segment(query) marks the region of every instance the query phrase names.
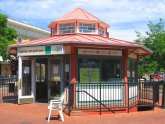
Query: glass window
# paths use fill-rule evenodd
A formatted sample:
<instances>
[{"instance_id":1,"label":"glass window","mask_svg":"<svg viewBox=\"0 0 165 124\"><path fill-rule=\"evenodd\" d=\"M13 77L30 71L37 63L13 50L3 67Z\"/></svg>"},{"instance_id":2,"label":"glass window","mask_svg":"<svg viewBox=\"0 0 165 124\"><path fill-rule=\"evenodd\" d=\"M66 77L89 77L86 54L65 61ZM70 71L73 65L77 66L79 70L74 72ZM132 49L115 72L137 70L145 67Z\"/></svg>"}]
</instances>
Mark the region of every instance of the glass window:
<instances>
[{"instance_id":1,"label":"glass window","mask_svg":"<svg viewBox=\"0 0 165 124\"><path fill-rule=\"evenodd\" d=\"M75 33L75 24L73 23L69 23L67 24L60 24L59 28L59 32L60 34L64 34Z\"/></svg>"},{"instance_id":2,"label":"glass window","mask_svg":"<svg viewBox=\"0 0 165 124\"><path fill-rule=\"evenodd\" d=\"M22 67L23 65L22 74L22 94L23 96L30 95L31 95L31 60L23 60Z\"/></svg>"},{"instance_id":3,"label":"glass window","mask_svg":"<svg viewBox=\"0 0 165 124\"><path fill-rule=\"evenodd\" d=\"M45 81L45 64L42 64L36 63L36 82L40 82L38 81L43 82Z\"/></svg>"},{"instance_id":4,"label":"glass window","mask_svg":"<svg viewBox=\"0 0 165 124\"><path fill-rule=\"evenodd\" d=\"M79 26L79 32L84 33L95 33L96 31L96 25L94 24L90 24L80 23Z\"/></svg>"},{"instance_id":5,"label":"glass window","mask_svg":"<svg viewBox=\"0 0 165 124\"><path fill-rule=\"evenodd\" d=\"M37 82L45 82L46 80L46 65L47 59L43 58L45 59L41 58L37 58L39 59L36 59L36 72L35 73L36 77L35 75L36 81Z\"/></svg>"},{"instance_id":6,"label":"glass window","mask_svg":"<svg viewBox=\"0 0 165 124\"><path fill-rule=\"evenodd\" d=\"M101 36L104 36L104 31L105 33L104 28L100 27L100 30L99 31Z\"/></svg>"},{"instance_id":7,"label":"glass window","mask_svg":"<svg viewBox=\"0 0 165 124\"><path fill-rule=\"evenodd\" d=\"M61 61L57 59L58 60L51 60L50 65L50 75L51 79L50 92L51 97L52 96L59 97L60 96L60 92L61 78Z\"/></svg>"},{"instance_id":8,"label":"glass window","mask_svg":"<svg viewBox=\"0 0 165 124\"><path fill-rule=\"evenodd\" d=\"M65 80L64 87L68 87L70 82L70 56L65 56L64 61L65 64L64 69L65 70L64 79Z\"/></svg>"},{"instance_id":9,"label":"glass window","mask_svg":"<svg viewBox=\"0 0 165 124\"><path fill-rule=\"evenodd\" d=\"M119 60L113 60L107 59L109 60L102 60L102 64L101 79L103 81L114 81L112 80L117 81L115 80L121 78L121 61Z\"/></svg>"},{"instance_id":10,"label":"glass window","mask_svg":"<svg viewBox=\"0 0 165 124\"><path fill-rule=\"evenodd\" d=\"M99 60L100 59L91 59L81 58L83 59L79 59L79 77L80 83L83 83L87 82L85 83L94 82L99 82L100 80L100 72L99 65L100 67Z\"/></svg>"},{"instance_id":11,"label":"glass window","mask_svg":"<svg viewBox=\"0 0 165 124\"><path fill-rule=\"evenodd\" d=\"M135 82L136 80L136 73L135 75L136 69L136 62L135 61L130 59L128 62L127 72L128 80L131 82Z\"/></svg>"},{"instance_id":12,"label":"glass window","mask_svg":"<svg viewBox=\"0 0 165 124\"><path fill-rule=\"evenodd\" d=\"M51 60L51 66L50 70L51 74L51 81L61 81L61 67L60 60Z\"/></svg>"}]
</instances>

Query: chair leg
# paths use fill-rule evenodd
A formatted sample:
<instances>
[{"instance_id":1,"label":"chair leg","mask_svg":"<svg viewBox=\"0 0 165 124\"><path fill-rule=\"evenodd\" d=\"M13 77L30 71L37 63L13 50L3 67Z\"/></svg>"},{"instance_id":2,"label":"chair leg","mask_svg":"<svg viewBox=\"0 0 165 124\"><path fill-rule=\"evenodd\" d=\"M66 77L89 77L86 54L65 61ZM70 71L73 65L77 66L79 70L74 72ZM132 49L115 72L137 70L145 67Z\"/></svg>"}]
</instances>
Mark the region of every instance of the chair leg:
<instances>
[{"instance_id":1,"label":"chair leg","mask_svg":"<svg viewBox=\"0 0 165 124\"><path fill-rule=\"evenodd\" d=\"M59 110L59 113L62 121L64 121L63 111L61 110Z\"/></svg>"},{"instance_id":2,"label":"chair leg","mask_svg":"<svg viewBox=\"0 0 165 124\"><path fill-rule=\"evenodd\" d=\"M51 111L53 110L49 109L48 119L48 123L50 121Z\"/></svg>"}]
</instances>

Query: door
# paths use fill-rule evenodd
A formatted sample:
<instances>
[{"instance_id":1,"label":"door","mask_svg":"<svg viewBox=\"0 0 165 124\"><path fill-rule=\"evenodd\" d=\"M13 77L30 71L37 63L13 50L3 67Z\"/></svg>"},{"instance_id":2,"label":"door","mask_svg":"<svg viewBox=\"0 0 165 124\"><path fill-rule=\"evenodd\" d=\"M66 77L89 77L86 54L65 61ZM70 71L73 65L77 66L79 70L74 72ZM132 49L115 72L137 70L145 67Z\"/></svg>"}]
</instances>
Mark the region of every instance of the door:
<instances>
[{"instance_id":1,"label":"door","mask_svg":"<svg viewBox=\"0 0 165 124\"><path fill-rule=\"evenodd\" d=\"M51 97L60 97L62 88L62 84L61 73L61 60L59 59L54 59L50 61L50 81L51 79L50 88L50 93Z\"/></svg>"},{"instance_id":2,"label":"door","mask_svg":"<svg viewBox=\"0 0 165 124\"><path fill-rule=\"evenodd\" d=\"M36 68L35 72L36 86L36 101L39 102L47 102L48 100L48 81L47 83L48 79L47 81L48 76L47 72L48 68L47 70L48 66L48 59L46 58L37 58L36 61Z\"/></svg>"}]
</instances>

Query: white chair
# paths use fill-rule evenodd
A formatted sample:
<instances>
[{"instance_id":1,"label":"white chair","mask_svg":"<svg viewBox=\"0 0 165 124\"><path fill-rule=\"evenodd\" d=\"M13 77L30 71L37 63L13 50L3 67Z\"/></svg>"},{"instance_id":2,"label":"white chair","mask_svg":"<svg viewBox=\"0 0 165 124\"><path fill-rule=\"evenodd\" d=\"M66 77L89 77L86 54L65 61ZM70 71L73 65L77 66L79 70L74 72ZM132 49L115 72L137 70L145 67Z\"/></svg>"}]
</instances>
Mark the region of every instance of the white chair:
<instances>
[{"instance_id":1,"label":"white chair","mask_svg":"<svg viewBox=\"0 0 165 124\"><path fill-rule=\"evenodd\" d=\"M49 111L48 118L48 123L50 121L51 111L53 110L57 110L59 113L62 121L64 121L64 119L62 107L62 103L64 100L66 93L66 89L62 94L59 100L52 100L50 101L50 105L48 107Z\"/></svg>"}]
</instances>

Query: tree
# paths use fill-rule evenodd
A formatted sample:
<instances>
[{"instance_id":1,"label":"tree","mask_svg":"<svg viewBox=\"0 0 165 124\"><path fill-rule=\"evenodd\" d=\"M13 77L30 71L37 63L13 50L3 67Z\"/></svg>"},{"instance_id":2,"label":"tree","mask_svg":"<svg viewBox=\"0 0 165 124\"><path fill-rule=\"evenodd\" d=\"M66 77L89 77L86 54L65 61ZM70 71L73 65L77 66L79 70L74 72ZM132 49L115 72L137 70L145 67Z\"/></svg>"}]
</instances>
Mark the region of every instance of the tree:
<instances>
[{"instance_id":1,"label":"tree","mask_svg":"<svg viewBox=\"0 0 165 124\"><path fill-rule=\"evenodd\" d=\"M153 54L145 57L141 59L140 63L139 64L139 75L150 74L156 72L160 72L165 71L165 34L164 23L162 19L160 19L159 23L155 24L154 24L151 22L150 22L147 24L149 29L150 30L146 32L146 36L141 36L143 35L139 32L136 32L138 39L135 41L138 43L145 45L145 46L153 51Z\"/></svg>"},{"instance_id":2,"label":"tree","mask_svg":"<svg viewBox=\"0 0 165 124\"><path fill-rule=\"evenodd\" d=\"M8 57L6 53L7 47L12 44L16 43L16 39L17 35L16 31L12 28L11 27L7 27L7 16L3 14L0 14L0 56L4 57L3 58L3 59L7 59Z\"/></svg>"}]
</instances>

